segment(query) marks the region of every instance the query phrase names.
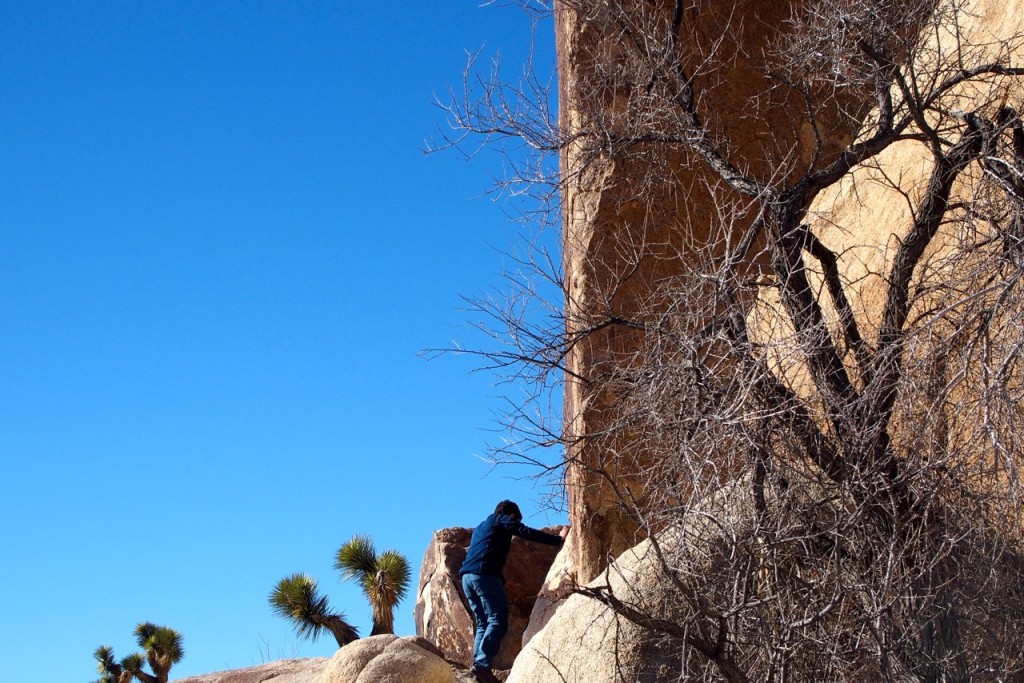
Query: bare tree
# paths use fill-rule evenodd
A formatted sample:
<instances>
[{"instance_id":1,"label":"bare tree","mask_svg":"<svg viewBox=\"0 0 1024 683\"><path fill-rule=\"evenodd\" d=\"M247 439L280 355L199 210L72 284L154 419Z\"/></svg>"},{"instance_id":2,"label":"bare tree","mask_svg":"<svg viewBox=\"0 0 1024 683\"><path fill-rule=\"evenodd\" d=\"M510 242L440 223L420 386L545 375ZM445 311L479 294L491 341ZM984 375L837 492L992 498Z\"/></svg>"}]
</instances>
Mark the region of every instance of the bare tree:
<instances>
[{"instance_id":1,"label":"bare tree","mask_svg":"<svg viewBox=\"0 0 1024 683\"><path fill-rule=\"evenodd\" d=\"M537 252L523 258L508 297L476 302L505 346L478 351L516 383L536 389L510 401L510 423L519 439L496 455L566 468L570 502L580 535L581 592L609 605L619 617L648 631L668 657L637 677L653 680L884 681L1024 680L1024 634L1020 478L1022 420L1024 129L1019 116L1024 35L1015 17L982 16L980 3L897 0L696 3L679 0L558 0L553 9L562 38L558 117L546 110L552 90L531 71L516 85L469 67L465 90L446 104L454 131L448 143L517 141L533 154L510 148L511 187L525 186L544 203L527 217L560 217L565 260ZM615 556L647 537L663 589L657 601L602 581ZM562 445L563 462L547 462L524 445ZM536 303L540 282L558 288L562 301ZM566 396L565 415L546 409L552 389Z\"/></svg>"}]
</instances>

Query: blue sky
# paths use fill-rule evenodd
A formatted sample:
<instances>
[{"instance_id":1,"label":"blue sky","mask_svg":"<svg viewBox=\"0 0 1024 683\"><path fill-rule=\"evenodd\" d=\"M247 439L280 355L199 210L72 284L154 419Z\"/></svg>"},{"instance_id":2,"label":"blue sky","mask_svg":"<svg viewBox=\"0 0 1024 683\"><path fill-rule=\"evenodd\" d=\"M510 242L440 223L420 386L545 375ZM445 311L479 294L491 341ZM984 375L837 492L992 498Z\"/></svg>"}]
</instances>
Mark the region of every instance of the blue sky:
<instances>
[{"instance_id":1,"label":"blue sky","mask_svg":"<svg viewBox=\"0 0 1024 683\"><path fill-rule=\"evenodd\" d=\"M433 529L477 523L503 496L518 499L534 527L564 521L559 513L539 510L547 491L521 479L531 471L492 467L481 458L493 434L502 388L465 356L424 360L422 349L475 341L460 299L499 284L503 250L516 242L504 205L480 197L501 167L497 154L466 162L454 154L425 156L421 150L443 119L432 98L459 82L467 51L501 52L512 67L530 40L530 18L515 8L448 0L421 3L287 2L48 2L0 2L0 545L3 551L0 599L0 680L94 680L93 649L109 643L120 657L134 650L131 629L145 619L183 632L187 656L171 673L176 678L284 657L330 655L334 640L298 641L289 625L270 614L265 598L279 577L301 570L315 576L336 607L368 633L369 609L355 587L339 584L331 559L338 546L357 532L408 555L416 574ZM412 597L399 608L397 628L412 632ZM550 25L540 29L540 58L550 61Z\"/></svg>"}]
</instances>

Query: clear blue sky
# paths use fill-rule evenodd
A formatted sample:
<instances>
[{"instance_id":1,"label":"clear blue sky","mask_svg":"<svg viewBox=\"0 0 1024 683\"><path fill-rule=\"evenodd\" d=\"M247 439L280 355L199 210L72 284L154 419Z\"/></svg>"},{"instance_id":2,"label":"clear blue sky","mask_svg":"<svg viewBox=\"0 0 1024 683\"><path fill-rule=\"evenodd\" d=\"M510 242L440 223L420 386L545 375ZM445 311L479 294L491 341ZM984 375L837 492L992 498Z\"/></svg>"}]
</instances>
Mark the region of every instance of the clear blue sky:
<instances>
[{"instance_id":1,"label":"clear blue sky","mask_svg":"<svg viewBox=\"0 0 1024 683\"><path fill-rule=\"evenodd\" d=\"M499 280L504 249L516 234L501 205L479 197L500 170L497 155L466 162L454 154L426 157L420 150L444 118L431 99L459 82L467 50L503 51L511 67L530 39L530 21L520 10L453 0L416 2L0 1L0 572L0 681L95 680L93 649L109 643L120 658L135 649L131 631L143 619L174 627L184 633L186 657L172 672L172 679L291 656L329 656L334 641L299 642L288 624L270 614L266 595L279 577L300 570L314 575L333 603L367 633L370 611L355 587L341 585L331 565L336 547L359 531L408 555L416 574L433 529L476 524L503 496L519 499L534 527L563 521L557 513L537 512L546 491L516 478L531 472L490 467L483 459L502 391L465 356L423 360L420 350L474 340L459 296L483 294ZM398 631L412 633L412 597L399 607ZM550 26L542 27L541 54L550 59Z\"/></svg>"}]
</instances>

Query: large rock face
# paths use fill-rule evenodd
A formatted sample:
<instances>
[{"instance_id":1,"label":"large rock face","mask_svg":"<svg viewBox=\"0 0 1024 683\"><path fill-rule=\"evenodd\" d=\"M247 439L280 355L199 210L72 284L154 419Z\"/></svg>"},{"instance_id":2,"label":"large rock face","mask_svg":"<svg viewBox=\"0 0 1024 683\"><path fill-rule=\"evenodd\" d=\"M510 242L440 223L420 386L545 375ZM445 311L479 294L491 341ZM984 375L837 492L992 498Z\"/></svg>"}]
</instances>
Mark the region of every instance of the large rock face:
<instances>
[{"instance_id":1,"label":"large rock face","mask_svg":"<svg viewBox=\"0 0 1024 683\"><path fill-rule=\"evenodd\" d=\"M328 663L329 658L304 658L275 661L257 666L240 669L229 670L175 680L174 683L261 683L272 679L276 683L314 683Z\"/></svg>"},{"instance_id":2,"label":"large rock face","mask_svg":"<svg viewBox=\"0 0 1024 683\"><path fill-rule=\"evenodd\" d=\"M543 628L533 636L518 658L508 679L508 683L612 683L618 681L668 682L680 680L677 666L672 666L671 653L659 651L654 640L642 629L623 619L617 618L610 608L595 600L576 594L564 600ZM612 575L616 588L623 588L618 571L625 571L627 577L634 577L638 568L644 568L645 545L634 552L630 551L615 563ZM605 582L602 575L594 583Z\"/></svg>"},{"instance_id":3,"label":"large rock face","mask_svg":"<svg viewBox=\"0 0 1024 683\"><path fill-rule=\"evenodd\" d=\"M582 133L563 149L561 165L567 332L590 331L571 348L564 395L569 467L567 479L571 522L579 531L575 562L582 582L597 576L608 562L644 537L608 481L632 487L630 473L651 464L642 446L617 437L608 427L618 419L619 398L603 379L630 364L643 347L643 334L636 326L603 324L610 316L622 320L643 320L641 312L657 306L658 287L698 258L705 258L728 241L736 244L753 218L741 210L728 214L741 198L714 181L714 173L681 146L648 141L616 146L593 142L608 137L639 138L661 127L670 131L672 112L646 112L652 97L643 86L672 62L684 65L700 89L699 114L714 134L728 140L733 164L761 178L827 164L853 136L858 120L839 114L852 108L833 92L821 95L810 117L802 94L770 78L765 62L793 12L804 4L803 0L734 0L685 3L680 32L671 31L676 3L617 0L610 2L555 3L560 97L560 129L569 137ZM636 53L653 44L674 50L667 61ZM696 292L690 306L710 308L714 292Z\"/></svg>"},{"instance_id":4,"label":"large rock face","mask_svg":"<svg viewBox=\"0 0 1024 683\"><path fill-rule=\"evenodd\" d=\"M763 656L773 608L737 620L728 632L734 641L723 646L722 631L715 630L724 606L737 604L736 567L757 568L745 577L757 581L784 567L767 562L767 546L756 541L763 527L749 476L728 484L681 515L677 523L618 556L601 575L583 587L576 586L523 648L506 683L677 683L681 681L772 680L778 672L771 657ZM788 679L796 681L867 681L975 680L969 676L957 679L950 676L922 677L921 663L934 661L927 645L906 647L890 662L870 655L849 669L849 660L825 673L819 665L834 658L836 652L852 652L863 645L860 631L845 613L860 610L867 590L860 588L841 589L827 608L810 611L829 637L803 639L790 663ZM964 637L963 647L975 657L974 663L1014 661L1021 650L1022 557L1009 553L982 572L972 573L965 563L957 565L961 604L995 590L1005 598L1002 615L975 608L971 621L979 628ZM805 539L817 535L816 519L794 511L808 504L823 510L822 493L829 489L804 479L799 487L778 487L763 500L769 515L784 515L787 525ZM840 586L855 586L864 577L855 563L837 565ZM899 634L921 632L930 618L911 608ZM829 559L820 564L804 563L805 576L819 575ZM754 602L772 603L742 591L745 612ZM838 503L828 514L845 515L848 508ZM829 592L822 592L820 605L830 601ZM796 469L782 473L796 482ZM971 530L966 533L983 537L986 530Z\"/></svg>"},{"instance_id":5,"label":"large rock face","mask_svg":"<svg viewBox=\"0 0 1024 683\"><path fill-rule=\"evenodd\" d=\"M811 2L803 0L710 0L683 4L678 32L669 32L677 2L590 1L556 3L560 128L572 142L563 147L561 162L566 312L568 334L589 331L571 346L564 394L570 521L580 532L575 554L579 578L583 583L599 575L608 562L644 537L607 480L643 498L643 482L631 476L653 464L641 440L631 441L610 427L622 420L620 395L606 378L637 364L646 343L640 325L606 324L608 319L650 321L669 308L658 288L728 243L737 244L751 222L736 194L723 188L699 157L650 139L671 136L671 112L645 109L657 97L651 88L657 79L643 76L681 64L698 89L698 114L716 140L728 140L728 160L749 175L765 179L823 167L852 139L867 110L848 101L812 101L806 109L797 92L769 77L773 51L786 37L788 17ZM843 282L856 283L853 304L864 330L878 329L874 317L888 293L884 269L911 222L905 190L920 184L927 170L925 145L909 143L894 146L879 158L879 169L861 168L846 182L822 195L808 221L825 244L840 256ZM941 38L996 52L1007 47L1003 41L1021 31L1022 4L1018 1L973 0L959 5L962 33ZM954 111L1009 102L1020 110L1019 92L963 92L964 101L949 103ZM700 311L712 312L713 292L696 291L688 303L692 330L703 327ZM648 62L646 70L636 65L634 53L653 44L671 55L662 63ZM767 327L783 325L770 309L764 316ZM885 179L900 178L900 189L884 190ZM632 135L637 142L588 144L588 140L628 140ZM955 413L949 418L951 439L959 433ZM973 414L960 422L977 423Z\"/></svg>"},{"instance_id":6,"label":"large rock face","mask_svg":"<svg viewBox=\"0 0 1024 683\"><path fill-rule=\"evenodd\" d=\"M571 595L577 581L574 546L575 530L567 536L565 544L552 564L536 597L528 623L522 637L522 645L524 649L530 640L545 626Z\"/></svg>"},{"instance_id":7,"label":"large rock face","mask_svg":"<svg viewBox=\"0 0 1024 683\"><path fill-rule=\"evenodd\" d=\"M462 593L458 572L465 557L472 531L466 528L454 527L436 531L424 555L421 570L414 615L416 633L432 642L451 660L469 664L472 658L474 624Z\"/></svg>"},{"instance_id":8,"label":"large rock face","mask_svg":"<svg viewBox=\"0 0 1024 683\"><path fill-rule=\"evenodd\" d=\"M681 680L699 680L704 663L700 657L688 657L690 664L684 666L679 642L657 636L619 615L600 600L574 592L567 578L571 570L564 566L548 575L555 592L550 596L557 610L538 610L534 617L547 622L531 637L518 658L506 683L611 683L621 681L644 683L674 683ZM730 561L727 546L717 543L727 526L748 524L753 508L748 486L727 486L701 509L689 513L677 528L660 533L656 550L650 538L623 553L598 577L587 584L587 588L605 590L630 607L655 618L684 620L691 616L689 604L675 591L678 579L711 598L717 590L731 590L728 572L719 571ZM667 578L666 563L672 567L673 579Z\"/></svg>"},{"instance_id":9,"label":"large rock face","mask_svg":"<svg viewBox=\"0 0 1024 683\"><path fill-rule=\"evenodd\" d=\"M458 573L469 545L472 529L455 527L437 531L424 555L415 609L416 632L437 646L447 660L469 666L472 662L474 633L474 622L463 594ZM514 538L504 573L509 601L509 629L494 665L495 669L509 669L521 648L522 636L528 625L537 595L558 552L558 548ZM545 528L548 533L557 534L560 527Z\"/></svg>"}]
</instances>

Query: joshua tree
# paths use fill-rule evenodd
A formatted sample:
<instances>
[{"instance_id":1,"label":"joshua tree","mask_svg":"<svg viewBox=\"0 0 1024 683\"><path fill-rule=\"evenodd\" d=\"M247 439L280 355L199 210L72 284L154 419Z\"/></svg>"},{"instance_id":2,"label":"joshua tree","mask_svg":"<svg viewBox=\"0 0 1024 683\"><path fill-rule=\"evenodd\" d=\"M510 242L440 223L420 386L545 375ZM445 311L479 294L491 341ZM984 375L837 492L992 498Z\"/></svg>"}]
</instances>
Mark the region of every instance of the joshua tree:
<instances>
[{"instance_id":1,"label":"joshua tree","mask_svg":"<svg viewBox=\"0 0 1024 683\"><path fill-rule=\"evenodd\" d=\"M301 637L316 640L324 629L329 630L334 636L340 647L359 638L358 633L346 620L343 613L335 613L331 611L326 597L318 594L316 581L305 574L297 573L280 580L270 595L269 600L272 610L277 614L293 622L297 633Z\"/></svg>"},{"instance_id":2,"label":"joshua tree","mask_svg":"<svg viewBox=\"0 0 1024 683\"><path fill-rule=\"evenodd\" d=\"M101 675L97 683L129 683L135 671L142 667L142 656L138 653L132 654L118 662L115 658L112 647L104 645L96 649L94 656L97 661L97 670Z\"/></svg>"},{"instance_id":3,"label":"joshua tree","mask_svg":"<svg viewBox=\"0 0 1024 683\"><path fill-rule=\"evenodd\" d=\"M173 664L181 660L184 654L181 634L173 629L163 626L158 626L149 622L144 622L137 625L135 632L138 644L146 653L146 659L153 672L152 676L143 671L137 666L133 674L144 683L167 683L169 676L169 672Z\"/></svg>"},{"instance_id":4,"label":"joshua tree","mask_svg":"<svg viewBox=\"0 0 1024 683\"><path fill-rule=\"evenodd\" d=\"M135 633L139 646L145 650L146 654L134 653L116 662L112 647L104 645L97 648L93 655L98 663L97 668L101 676L98 683L129 683L133 676L144 683L167 683L172 665L180 661L184 654L181 634L171 628L155 625L149 622L144 622L137 625ZM153 674L146 672L142 668L148 662Z\"/></svg>"},{"instance_id":5,"label":"joshua tree","mask_svg":"<svg viewBox=\"0 0 1024 683\"><path fill-rule=\"evenodd\" d=\"M410 571L407 559L395 550L387 550L377 555L372 541L368 536L357 535L338 549L335 567L342 573L342 580L356 578L372 608L373 616L373 627L371 635L394 633L394 608L404 597L407 591L410 577Z\"/></svg>"}]
</instances>

